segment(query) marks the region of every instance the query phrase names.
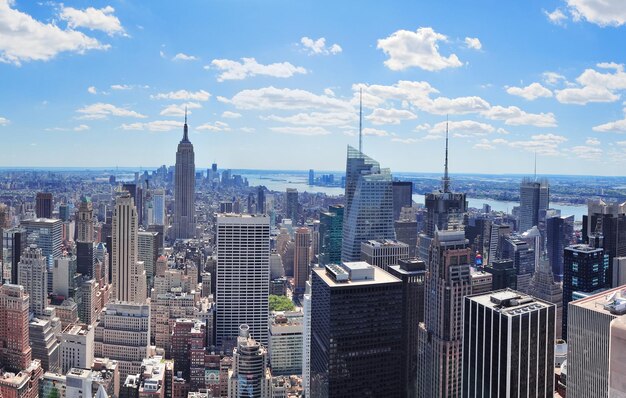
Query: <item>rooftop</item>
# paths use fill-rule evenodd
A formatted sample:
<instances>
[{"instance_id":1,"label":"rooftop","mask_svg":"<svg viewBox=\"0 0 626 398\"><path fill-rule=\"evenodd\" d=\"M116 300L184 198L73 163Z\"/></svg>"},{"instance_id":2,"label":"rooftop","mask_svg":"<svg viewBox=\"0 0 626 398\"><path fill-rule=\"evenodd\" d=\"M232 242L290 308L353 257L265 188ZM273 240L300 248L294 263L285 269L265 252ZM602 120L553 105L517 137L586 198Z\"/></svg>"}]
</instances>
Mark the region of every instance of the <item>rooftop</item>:
<instances>
[{"instance_id":1,"label":"rooftop","mask_svg":"<svg viewBox=\"0 0 626 398\"><path fill-rule=\"evenodd\" d=\"M511 317L519 315L526 312L529 312L549 307L554 305L528 295L509 289L505 289L467 297L471 300L485 307L491 308L503 314Z\"/></svg>"},{"instance_id":2,"label":"rooftop","mask_svg":"<svg viewBox=\"0 0 626 398\"><path fill-rule=\"evenodd\" d=\"M324 268L319 267L312 270L331 288L336 288L352 286L372 285L386 283L401 283L401 280L380 268L371 265L362 261L358 262L346 262L341 265L333 264L329 265ZM350 275L356 275L361 276L363 272L369 277L363 278L360 277L354 278ZM332 275L331 271L337 272L337 276Z\"/></svg>"},{"instance_id":3,"label":"rooftop","mask_svg":"<svg viewBox=\"0 0 626 398\"><path fill-rule=\"evenodd\" d=\"M607 290L601 292L581 299L570 302L571 305L584 308L598 312L609 314L616 316L626 314L626 285L622 285L622 286Z\"/></svg>"},{"instance_id":4,"label":"rooftop","mask_svg":"<svg viewBox=\"0 0 626 398\"><path fill-rule=\"evenodd\" d=\"M389 239L382 239L378 240L369 240L365 242L362 243L362 245L376 247L374 248L383 247L387 247L391 246L400 247L409 247L406 243L398 241L399 240Z\"/></svg>"}]
</instances>

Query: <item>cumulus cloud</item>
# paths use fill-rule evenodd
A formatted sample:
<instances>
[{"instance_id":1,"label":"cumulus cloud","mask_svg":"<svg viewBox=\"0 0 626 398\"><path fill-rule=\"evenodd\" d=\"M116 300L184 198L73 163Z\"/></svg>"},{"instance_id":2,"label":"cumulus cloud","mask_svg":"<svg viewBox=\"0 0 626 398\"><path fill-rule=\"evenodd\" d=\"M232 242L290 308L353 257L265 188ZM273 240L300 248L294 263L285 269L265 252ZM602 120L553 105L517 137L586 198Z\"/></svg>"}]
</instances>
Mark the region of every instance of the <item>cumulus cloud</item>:
<instances>
[{"instance_id":1,"label":"cumulus cloud","mask_svg":"<svg viewBox=\"0 0 626 398\"><path fill-rule=\"evenodd\" d=\"M487 139L481 139L479 142L473 145L473 149L482 150L492 150L496 149L496 146L491 142Z\"/></svg>"},{"instance_id":2,"label":"cumulus cloud","mask_svg":"<svg viewBox=\"0 0 626 398\"><path fill-rule=\"evenodd\" d=\"M171 59L174 61L195 61L199 59L196 56L184 54L185 53L178 53Z\"/></svg>"},{"instance_id":3,"label":"cumulus cloud","mask_svg":"<svg viewBox=\"0 0 626 398\"><path fill-rule=\"evenodd\" d=\"M143 123L139 123L123 124L119 127L124 130L150 131L153 132L164 132L183 128L183 122L179 121L169 120L159 120Z\"/></svg>"},{"instance_id":4,"label":"cumulus cloud","mask_svg":"<svg viewBox=\"0 0 626 398\"><path fill-rule=\"evenodd\" d=\"M480 97L474 96L467 97L457 97L455 98L439 97L422 106L421 109L427 112L438 115L453 114L465 114L481 112L489 109L490 107L489 103Z\"/></svg>"},{"instance_id":5,"label":"cumulus cloud","mask_svg":"<svg viewBox=\"0 0 626 398\"><path fill-rule=\"evenodd\" d=\"M231 130L228 124L224 122L218 121L212 124L210 123L205 123L195 128L196 130L205 131L220 132L225 131L229 131Z\"/></svg>"},{"instance_id":6,"label":"cumulus cloud","mask_svg":"<svg viewBox=\"0 0 626 398\"><path fill-rule=\"evenodd\" d=\"M566 0L570 10L573 16L574 20L578 21L583 19L600 26L620 26L626 24L626 3L622 0Z\"/></svg>"},{"instance_id":7,"label":"cumulus cloud","mask_svg":"<svg viewBox=\"0 0 626 398\"><path fill-rule=\"evenodd\" d=\"M233 119L242 117L242 115L240 113L228 111L224 111L222 114L222 118L228 118Z\"/></svg>"},{"instance_id":8,"label":"cumulus cloud","mask_svg":"<svg viewBox=\"0 0 626 398\"><path fill-rule=\"evenodd\" d=\"M305 136L314 136L327 135L331 134L331 132L321 127L317 126L312 126L308 127L270 127L271 131L283 134L287 134Z\"/></svg>"},{"instance_id":9,"label":"cumulus cloud","mask_svg":"<svg viewBox=\"0 0 626 398\"><path fill-rule=\"evenodd\" d=\"M576 146L569 148L569 151L579 158L589 160L595 160L600 159L603 153L602 149L594 146L579 145L581 146Z\"/></svg>"},{"instance_id":10,"label":"cumulus cloud","mask_svg":"<svg viewBox=\"0 0 626 398\"><path fill-rule=\"evenodd\" d=\"M400 124L401 121L406 120L410 120L418 118L414 113L408 110L390 109L377 108L369 115L365 118L370 121L375 125L392 124Z\"/></svg>"},{"instance_id":11,"label":"cumulus cloud","mask_svg":"<svg viewBox=\"0 0 626 398\"><path fill-rule=\"evenodd\" d=\"M9 120L8 119L4 117L0 117L0 126L5 126L9 124Z\"/></svg>"},{"instance_id":12,"label":"cumulus cloud","mask_svg":"<svg viewBox=\"0 0 626 398\"><path fill-rule=\"evenodd\" d=\"M619 96L610 91L605 87L589 86L585 86L581 88L568 88L556 91L556 99L560 102L566 104L570 104L585 105L591 102L596 102L600 103L605 102L613 102L618 100Z\"/></svg>"},{"instance_id":13,"label":"cumulus cloud","mask_svg":"<svg viewBox=\"0 0 626 398\"><path fill-rule=\"evenodd\" d=\"M505 124L514 126L523 125L529 125L539 127L555 127L557 124L555 117L553 113L544 113L536 114L528 113L515 106L504 107L500 106L494 106L480 114L487 118L494 120L501 120L505 121Z\"/></svg>"},{"instance_id":14,"label":"cumulus cloud","mask_svg":"<svg viewBox=\"0 0 626 398\"><path fill-rule=\"evenodd\" d=\"M626 73L623 65L612 62L603 62L596 65L597 69L608 70L608 72L600 71L591 68L587 69L579 76L575 79L579 86L556 91L556 97L559 102L563 103L584 105L590 102L612 102L616 101L621 97L615 92L626 89Z\"/></svg>"},{"instance_id":15,"label":"cumulus cloud","mask_svg":"<svg viewBox=\"0 0 626 398\"><path fill-rule=\"evenodd\" d=\"M90 127L88 125L82 124L73 128L73 130L78 132L81 131L85 131L90 129Z\"/></svg>"},{"instance_id":16,"label":"cumulus cloud","mask_svg":"<svg viewBox=\"0 0 626 398\"><path fill-rule=\"evenodd\" d=\"M293 110L320 109L324 109L335 112L340 111L354 111L354 107L347 101L342 100L324 95L318 95L302 89L291 89L287 88L279 89L271 86L258 89L249 89L243 90L236 94L229 100L224 98L223 101L231 104L240 109L270 109Z\"/></svg>"},{"instance_id":17,"label":"cumulus cloud","mask_svg":"<svg viewBox=\"0 0 626 398\"><path fill-rule=\"evenodd\" d=\"M410 144L414 143L419 142L419 139L413 138L401 138L395 137L390 140L393 142L397 142L405 144Z\"/></svg>"},{"instance_id":18,"label":"cumulus cloud","mask_svg":"<svg viewBox=\"0 0 626 398\"><path fill-rule=\"evenodd\" d=\"M88 87L87 91L89 92L87 93L93 94L97 94L97 91L95 87L94 86L89 86L91 87Z\"/></svg>"},{"instance_id":19,"label":"cumulus cloud","mask_svg":"<svg viewBox=\"0 0 626 398\"><path fill-rule=\"evenodd\" d=\"M358 120L358 116L352 112L312 112L310 113L300 113L288 116L284 116L270 115L262 118L263 120L267 120L297 125L316 126L343 126L354 122Z\"/></svg>"},{"instance_id":20,"label":"cumulus cloud","mask_svg":"<svg viewBox=\"0 0 626 398\"><path fill-rule=\"evenodd\" d=\"M180 117L184 116L187 110L188 115L192 113L191 109L197 109L202 107L201 104L193 102L186 102L188 103L176 104L172 104L165 107L160 113L160 115L167 116L176 116Z\"/></svg>"},{"instance_id":21,"label":"cumulus cloud","mask_svg":"<svg viewBox=\"0 0 626 398\"><path fill-rule=\"evenodd\" d=\"M22 62L50 60L60 53L67 52L82 54L89 50L106 50L111 46L101 43L97 40L71 28L62 29L53 23L42 23L28 14L13 8L14 2L7 0L0 0L0 62L10 63L19 66Z\"/></svg>"},{"instance_id":22,"label":"cumulus cloud","mask_svg":"<svg viewBox=\"0 0 626 398\"><path fill-rule=\"evenodd\" d=\"M497 129L487 123L483 123L471 120L464 120L460 121L440 122L434 125L430 132L432 134L444 134L447 128L450 133L466 136L483 136L493 132Z\"/></svg>"},{"instance_id":23,"label":"cumulus cloud","mask_svg":"<svg viewBox=\"0 0 626 398\"><path fill-rule=\"evenodd\" d=\"M559 8L558 8L553 11L549 12L545 10L543 11L546 16L550 22L556 25L564 25L564 23L567 19L568 18L566 14Z\"/></svg>"},{"instance_id":24,"label":"cumulus cloud","mask_svg":"<svg viewBox=\"0 0 626 398\"><path fill-rule=\"evenodd\" d=\"M226 59L214 59L210 65L205 66L205 69L209 69L214 68L223 72L218 75L217 79L220 83L226 80L242 80L248 77L260 75L281 78L289 78L296 74L306 74L307 70L303 67L295 66L288 62L274 63L265 65L257 62L255 58L242 58L242 62Z\"/></svg>"},{"instance_id":25,"label":"cumulus cloud","mask_svg":"<svg viewBox=\"0 0 626 398\"><path fill-rule=\"evenodd\" d=\"M361 133L365 136L375 136L382 137L391 135L387 132L387 131L379 129L371 128L364 128Z\"/></svg>"},{"instance_id":26,"label":"cumulus cloud","mask_svg":"<svg viewBox=\"0 0 626 398\"><path fill-rule=\"evenodd\" d=\"M535 82L525 87L508 87L506 91L509 94L521 97L531 101L541 97L552 97L552 92L548 89L539 83Z\"/></svg>"},{"instance_id":27,"label":"cumulus cloud","mask_svg":"<svg viewBox=\"0 0 626 398\"><path fill-rule=\"evenodd\" d=\"M471 49L480 50L482 49L482 44L478 38L474 38L466 37L464 41L466 46Z\"/></svg>"},{"instance_id":28,"label":"cumulus cloud","mask_svg":"<svg viewBox=\"0 0 626 398\"><path fill-rule=\"evenodd\" d=\"M300 41L301 45L309 55L333 55L338 54L342 52L342 48L336 43L326 47L326 38L322 37L315 40L308 37L302 37Z\"/></svg>"},{"instance_id":29,"label":"cumulus cloud","mask_svg":"<svg viewBox=\"0 0 626 398\"><path fill-rule=\"evenodd\" d=\"M377 47L390 57L383 63L390 69L396 71L403 70L413 67L417 67L429 71L436 71L448 68L460 67L462 64L456 54L451 54L447 57L439 53L438 41L447 41L447 36L436 32L431 27L422 27L415 31L399 30L386 38L378 40Z\"/></svg>"},{"instance_id":30,"label":"cumulus cloud","mask_svg":"<svg viewBox=\"0 0 626 398\"><path fill-rule=\"evenodd\" d=\"M597 132L603 132L626 133L626 118L623 119L603 124L593 127L593 130Z\"/></svg>"},{"instance_id":31,"label":"cumulus cloud","mask_svg":"<svg viewBox=\"0 0 626 398\"><path fill-rule=\"evenodd\" d=\"M555 72L547 71L542 74L543 80L546 84L554 86L555 85L562 81L565 81L565 77L562 75Z\"/></svg>"},{"instance_id":32,"label":"cumulus cloud","mask_svg":"<svg viewBox=\"0 0 626 398\"><path fill-rule=\"evenodd\" d=\"M93 103L95 104L88 105L75 111L82 115L77 118L82 119L104 119L110 116L141 118L146 118L146 116L135 111L113 105L114 104L102 103Z\"/></svg>"},{"instance_id":33,"label":"cumulus cloud","mask_svg":"<svg viewBox=\"0 0 626 398\"><path fill-rule=\"evenodd\" d=\"M166 93L161 93L151 96L152 99L167 99L174 100L197 101L208 101L211 95L211 94L204 90L200 90L195 92L184 90L175 91Z\"/></svg>"},{"instance_id":34,"label":"cumulus cloud","mask_svg":"<svg viewBox=\"0 0 626 398\"><path fill-rule=\"evenodd\" d=\"M89 7L83 10L70 7L64 7L61 9L60 18L65 21L67 21L68 28L86 28L92 30L98 30L106 32L109 35L120 34L124 34L124 30L118 18L113 14L115 10L112 6L107 6L100 9Z\"/></svg>"},{"instance_id":35,"label":"cumulus cloud","mask_svg":"<svg viewBox=\"0 0 626 398\"><path fill-rule=\"evenodd\" d=\"M597 146L601 144L601 143L597 138L589 137L585 142L586 145Z\"/></svg>"}]
</instances>

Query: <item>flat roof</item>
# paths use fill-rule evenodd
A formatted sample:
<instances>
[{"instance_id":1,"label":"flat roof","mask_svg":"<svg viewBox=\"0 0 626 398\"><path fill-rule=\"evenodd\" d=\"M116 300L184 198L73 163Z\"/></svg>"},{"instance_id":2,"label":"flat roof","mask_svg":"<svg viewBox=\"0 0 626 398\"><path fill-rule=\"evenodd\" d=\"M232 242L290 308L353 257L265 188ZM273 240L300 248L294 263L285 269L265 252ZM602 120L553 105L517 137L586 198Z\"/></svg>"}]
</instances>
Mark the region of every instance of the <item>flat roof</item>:
<instances>
[{"instance_id":1,"label":"flat roof","mask_svg":"<svg viewBox=\"0 0 626 398\"><path fill-rule=\"evenodd\" d=\"M374 279L354 280L356 281L349 280L342 282L337 282L330 276L329 276L324 268L315 268L311 271L316 273L329 287L334 288L362 286L391 283L401 283L401 280L389 273L378 267L372 266L365 262L353 262L349 263L344 263L344 266L348 265L356 268L351 269L365 269L358 267L363 267L363 264L374 269Z\"/></svg>"},{"instance_id":2,"label":"flat roof","mask_svg":"<svg viewBox=\"0 0 626 398\"><path fill-rule=\"evenodd\" d=\"M623 298L626 294L626 285L622 285L622 286L607 290L601 292L569 303L571 305L615 316L607 309L605 309L605 305L608 304L616 298Z\"/></svg>"},{"instance_id":3,"label":"flat roof","mask_svg":"<svg viewBox=\"0 0 626 398\"><path fill-rule=\"evenodd\" d=\"M467 296L467 298L485 307L493 309L500 312L505 315L510 316L515 316L527 312L533 311L538 309L547 308L554 305L520 292L510 289L497 290L499 291L487 292L482 294ZM518 302L510 303L507 305L501 305L499 302L518 299Z\"/></svg>"}]
</instances>

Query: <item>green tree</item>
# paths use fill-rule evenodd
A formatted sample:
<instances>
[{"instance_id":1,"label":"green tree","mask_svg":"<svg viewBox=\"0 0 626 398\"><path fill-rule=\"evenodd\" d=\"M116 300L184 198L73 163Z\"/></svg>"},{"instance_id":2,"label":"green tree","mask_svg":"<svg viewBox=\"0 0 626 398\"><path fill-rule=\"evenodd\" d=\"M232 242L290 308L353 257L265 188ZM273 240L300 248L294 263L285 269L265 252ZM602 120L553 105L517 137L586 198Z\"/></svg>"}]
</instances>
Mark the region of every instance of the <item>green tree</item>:
<instances>
[{"instance_id":1,"label":"green tree","mask_svg":"<svg viewBox=\"0 0 626 398\"><path fill-rule=\"evenodd\" d=\"M291 311L295 309L295 306L291 300L287 296L269 295L269 307L270 311Z\"/></svg>"}]
</instances>

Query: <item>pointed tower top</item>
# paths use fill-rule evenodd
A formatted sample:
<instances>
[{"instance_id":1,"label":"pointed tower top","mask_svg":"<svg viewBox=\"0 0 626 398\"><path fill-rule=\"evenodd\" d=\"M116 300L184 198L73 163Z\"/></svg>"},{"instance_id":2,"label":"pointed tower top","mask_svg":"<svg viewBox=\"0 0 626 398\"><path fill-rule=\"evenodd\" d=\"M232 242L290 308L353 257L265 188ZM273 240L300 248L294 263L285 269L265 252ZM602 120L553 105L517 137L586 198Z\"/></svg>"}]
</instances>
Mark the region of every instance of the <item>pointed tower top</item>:
<instances>
[{"instance_id":1,"label":"pointed tower top","mask_svg":"<svg viewBox=\"0 0 626 398\"><path fill-rule=\"evenodd\" d=\"M449 192L450 178L449 180L448 169L448 117L447 115L446 122L446 131L445 152L444 174L442 181L443 188L443 192Z\"/></svg>"},{"instance_id":2,"label":"pointed tower top","mask_svg":"<svg viewBox=\"0 0 626 398\"><path fill-rule=\"evenodd\" d=\"M534 180L537 181L537 154L535 150L534 159Z\"/></svg>"},{"instance_id":3,"label":"pointed tower top","mask_svg":"<svg viewBox=\"0 0 626 398\"><path fill-rule=\"evenodd\" d=\"M184 131L183 140L182 138L181 142L190 142L188 138L188 134L187 115L187 107L185 107L185 116L184 127Z\"/></svg>"},{"instance_id":4,"label":"pointed tower top","mask_svg":"<svg viewBox=\"0 0 626 398\"><path fill-rule=\"evenodd\" d=\"M362 152L362 87L360 88L359 117L359 152L363 153Z\"/></svg>"}]
</instances>

